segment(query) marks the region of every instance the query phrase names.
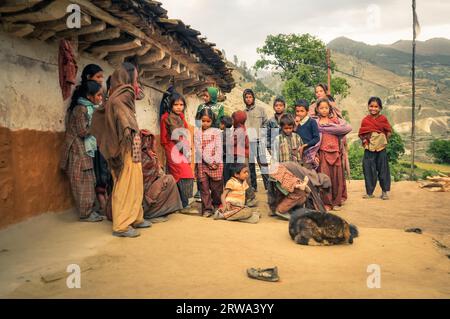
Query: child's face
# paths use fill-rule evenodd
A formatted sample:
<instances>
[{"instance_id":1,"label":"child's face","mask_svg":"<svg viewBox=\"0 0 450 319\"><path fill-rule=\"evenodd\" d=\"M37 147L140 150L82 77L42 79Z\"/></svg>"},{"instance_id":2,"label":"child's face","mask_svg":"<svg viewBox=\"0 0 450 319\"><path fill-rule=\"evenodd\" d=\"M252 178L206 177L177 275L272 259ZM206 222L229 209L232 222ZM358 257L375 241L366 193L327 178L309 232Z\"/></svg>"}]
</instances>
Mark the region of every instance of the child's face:
<instances>
[{"instance_id":1,"label":"child's face","mask_svg":"<svg viewBox=\"0 0 450 319\"><path fill-rule=\"evenodd\" d=\"M274 111L275 109L276 114L280 114L284 113L285 109L285 104L281 102L276 102L274 106Z\"/></svg>"},{"instance_id":2,"label":"child's face","mask_svg":"<svg viewBox=\"0 0 450 319\"><path fill-rule=\"evenodd\" d=\"M252 94L248 93L245 96L245 101L246 105L253 105L254 101L254 98Z\"/></svg>"},{"instance_id":3,"label":"child's face","mask_svg":"<svg viewBox=\"0 0 450 319\"><path fill-rule=\"evenodd\" d=\"M285 125L282 127L282 131L283 131L285 135L290 136L292 133L294 129L294 126L292 125Z\"/></svg>"},{"instance_id":4,"label":"child's face","mask_svg":"<svg viewBox=\"0 0 450 319\"><path fill-rule=\"evenodd\" d=\"M103 97L103 91L101 88L95 95L91 95L87 96L88 100L89 100L95 105L100 105L102 103Z\"/></svg>"},{"instance_id":5,"label":"child's face","mask_svg":"<svg viewBox=\"0 0 450 319\"><path fill-rule=\"evenodd\" d=\"M184 103L181 99L176 101L175 101L172 107L173 112L176 114L181 114L183 112L184 108Z\"/></svg>"},{"instance_id":6,"label":"child's face","mask_svg":"<svg viewBox=\"0 0 450 319\"><path fill-rule=\"evenodd\" d=\"M326 92L324 90L321 86L317 86L315 89L315 94L317 99L325 98L326 96Z\"/></svg>"},{"instance_id":7,"label":"child's face","mask_svg":"<svg viewBox=\"0 0 450 319\"><path fill-rule=\"evenodd\" d=\"M220 123L220 130L224 130L225 128L225 124L224 123Z\"/></svg>"},{"instance_id":8,"label":"child's face","mask_svg":"<svg viewBox=\"0 0 450 319\"><path fill-rule=\"evenodd\" d=\"M240 181L244 181L248 179L249 175L249 170L246 166L245 168L243 168L240 172L235 174L235 178L236 176Z\"/></svg>"},{"instance_id":9,"label":"child's face","mask_svg":"<svg viewBox=\"0 0 450 319\"><path fill-rule=\"evenodd\" d=\"M212 122L211 118L205 115L203 117L202 115L201 121L202 129L205 130L209 129L211 127L212 123Z\"/></svg>"},{"instance_id":10,"label":"child's face","mask_svg":"<svg viewBox=\"0 0 450 319\"><path fill-rule=\"evenodd\" d=\"M204 104L205 103L209 103L211 100L211 98L208 92L204 92L203 95Z\"/></svg>"},{"instance_id":11,"label":"child's face","mask_svg":"<svg viewBox=\"0 0 450 319\"><path fill-rule=\"evenodd\" d=\"M296 117L299 117L301 121L302 120L306 117L306 116L308 112L306 111L305 107L301 106L297 106L295 109Z\"/></svg>"},{"instance_id":12,"label":"child's face","mask_svg":"<svg viewBox=\"0 0 450 319\"><path fill-rule=\"evenodd\" d=\"M103 71L101 71L97 73L92 76L88 77L88 80L96 81L98 84L103 85L104 78L104 74Z\"/></svg>"},{"instance_id":13,"label":"child's face","mask_svg":"<svg viewBox=\"0 0 450 319\"><path fill-rule=\"evenodd\" d=\"M368 107L369 112L372 116L376 116L377 115L381 112L381 108L376 101L372 101Z\"/></svg>"},{"instance_id":14,"label":"child's face","mask_svg":"<svg viewBox=\"0 0 450 319\"><path fill-rule=\"evenodd\" d=\"M328 117L330 113L330 109L329 105L325 102L321 102L318 108L319 114L322 117Z\"/></svg>"}]
</instances>

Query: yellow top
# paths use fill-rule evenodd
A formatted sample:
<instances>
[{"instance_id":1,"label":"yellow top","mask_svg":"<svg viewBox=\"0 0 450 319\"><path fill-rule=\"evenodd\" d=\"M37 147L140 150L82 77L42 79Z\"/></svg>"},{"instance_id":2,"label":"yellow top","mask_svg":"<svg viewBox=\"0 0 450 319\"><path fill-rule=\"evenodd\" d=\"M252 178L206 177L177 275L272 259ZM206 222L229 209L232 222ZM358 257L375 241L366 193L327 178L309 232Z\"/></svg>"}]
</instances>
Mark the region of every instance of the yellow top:
<instances>
[{"instance_id":1,"label":"yellow top","mask_svg":"<svg viewBox=\"0 0 450 319\"><path fill-rule=\"evenodd\" d=\"M245 205L245 193L246 191L249 187L247 182L246 181L240 182L237 178L233 177L225 184L225 189L227 189L231 190L227 195L225 200L227 201L225 202L233 203L239 205Z\"/></svg>"},{"instance_id":2,"label":"yellow top","mask_svg":"<svg viewBox=\"0 0 450 319\"><path fill-rule=\"evenodd\" d=\"M388 142L385 134L383 133L372 132L369 144L364 147L367 149L372 152L379 152L385 149Z\"/></svg>"}]
</instances>

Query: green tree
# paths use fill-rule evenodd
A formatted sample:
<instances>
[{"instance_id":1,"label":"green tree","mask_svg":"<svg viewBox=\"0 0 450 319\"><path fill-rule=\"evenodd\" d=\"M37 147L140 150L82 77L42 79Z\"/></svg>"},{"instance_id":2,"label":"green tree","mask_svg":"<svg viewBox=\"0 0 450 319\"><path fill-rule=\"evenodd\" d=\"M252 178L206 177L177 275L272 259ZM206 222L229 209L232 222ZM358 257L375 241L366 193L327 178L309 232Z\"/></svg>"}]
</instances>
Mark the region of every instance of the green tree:
<instances>
[{"instance_id":1,"label":"green tree","mask_svg":"<svg viewBox=\"0 0 450 319\"><path fill-rule=\"evenodd\" d=\"M304 98L310 101L315 99L314 88L317 83L326 82L327 78L326 49L325 44L319 39L309 34L304 34L300 35L296 34L280 34L267 36L264 46L256 50L260 54L260 58L255 65L255 69L274 69L278 71L284 83L282 90L282 94L286 97L288 104L292 105L298 98ZM344 98L348 93L349 85L345 79L333 76L331 86L333 96L340 94ZM331 60L331 69L333 73L336 69L336 64Z\"/></svg>"},{"instance_id":2,"label":"green tree","mask_svg":"<svg viewBox=\"0 0 450 319\"><path fill-rule=\"evenodd\" d=\"M388 159L390 164L396 164L401 156L405 153L405 147L404 142L400 135L397 132L393 131L386 149Z\"/></svg>"},{"instance_id":3,"label":"green tree","mask_svg":"<svg viewBox=\"0 0 450 319\"><path fill-rule=\"evenodd\" d=\"M428 154L433 156L435 160L436 163L441 163L450 164L450 140L435 140L431 142L427 151Z\"/></svg>"}]
</instances>

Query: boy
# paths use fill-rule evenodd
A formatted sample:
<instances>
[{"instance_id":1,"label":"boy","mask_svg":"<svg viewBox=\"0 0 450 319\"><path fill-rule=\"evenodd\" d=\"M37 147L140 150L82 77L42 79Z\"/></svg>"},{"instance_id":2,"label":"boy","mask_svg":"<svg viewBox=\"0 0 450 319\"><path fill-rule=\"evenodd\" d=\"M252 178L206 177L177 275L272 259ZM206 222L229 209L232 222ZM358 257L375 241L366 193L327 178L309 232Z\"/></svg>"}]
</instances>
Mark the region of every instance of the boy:
<instances>
[{"instance_id":1,"label":"boy","mask_svg":"<svg viewBox=\"0 0 450 319\"><path fill-rule=\"evenodd\" d=\"M281 132L275 139L273 154L273 161L276 162L290 162L290 161L302 163L302 158L303 142L301 138L298 134L294 132L295 122L293 116L290 114L284 114L281 118L280 122Z\"/></svg>"},{"instance_id":2,"label":"boy","mask_svg":"<svg viewBox=\"0 0 450 319\"><path fill-rule=\"evenodd\" d=\"M304 154L307 149L315 145L320 141L320 137L318 125L316 121L310 118L309 114L309 103L305 99L301 99L296 102L295 107L295 111L296 117L300 118L300 122L296 130L296 132L301 138L304 144L302 146L302 154ZM306 157L304 157L305 161L305 167L311 169L313 165L309 163Z\"/></svg>"},{"instance_id":3,"label":"boy","mask_svg":"<svg viewBox=\"0 0 450 319\"><path fill-rule=\"evenodd\" d=\"M275 112L274 116L268 120L267 125L267 148L270 154L271 154L271 146L279 132L280 124L281 117L285 114L285 110L286 106L285 100L281 97L276 97L273 103L273 108Z\"/></svg>"},{"instance_id":4,"label":"boy","mask_svg":"<svg viewBox=\"0 0 450 319\"><path fill-rule=\"evenodd\" d=\"M358 136L359 136L365 149L363 161L363 172L365 180L366 195L362 198L369 199L374 197L373 193L377 182L377 177L379 180L382 191L381 199L385 200L389 199L387 192L390 191L391 180L386 148L389 139L392 133L392 129L386 117L380 114L382 107L382 102L380 98L376 97L371 97L368 102L368 107L369 115L365 117L362 121Z\"/></svg>"},{"instance_id":5,"label":"boy","mask_svg":"<svg viewBox=\"0 0 450 319\"><path fill-rule=\"evenodd\" d=\"M222 208L218 209L214 215L214 219L223 219L231 221L238 221L256 224L260 220L260 215L254 208L250 209L246 204L246 192L249 187L247 181L249 177L249 170L246 164L237 163L232 165L232 176L225 186L225 188L221 198L222 202Z\"/></svg>"}]
</instances>

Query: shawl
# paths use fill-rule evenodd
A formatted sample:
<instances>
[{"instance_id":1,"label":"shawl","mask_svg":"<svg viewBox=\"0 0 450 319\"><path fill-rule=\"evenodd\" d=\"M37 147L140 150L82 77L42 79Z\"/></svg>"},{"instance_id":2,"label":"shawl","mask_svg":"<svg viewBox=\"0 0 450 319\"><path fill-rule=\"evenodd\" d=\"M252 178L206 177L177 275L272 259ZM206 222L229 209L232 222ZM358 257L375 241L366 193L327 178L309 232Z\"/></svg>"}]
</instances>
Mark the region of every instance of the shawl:
<instances>
[{"instance_id":1,"label":"shawl","mask_svg":"<svg viewBox=\"0 0 450 319\"><path fill-rule=\"evenodd\" d=\"M136 119L135 108L135 90L131 84L132 80L125 68L122 66L114 72L111 78L111 95L105 105L100 107L94 112L92 120L91 133L96 137L100 152L108 162L116 175L119 176L123 166L123 156L126 151L132 151L133 135L139 133L139 127Z\"/></svg>"},{"instance_id":2,"label":"shawl","mask_svg":"<svg viewBox=\"0 0 450 319\"><path fill-rule=\"evenodd\" d=\"M87 135L84 139L84 144L86 149L86 153L91 157L95 157L95 152L97 149L97 145L96 138L92 135ZM88 123L90 127L92 123L92 116L95 110L98 106L93 104L92 102L84 98L80 97L77 102L82 105L86 106L87 110Z\"/></svg>"},{"instance_id":3,"label":"shawl","mask_svg":"<svg viewBox=\"0 0 450 319\"><path fill-rule=\"evenodd\" d=\"M370 115L367 115L362 121L361 126L359 130L358 136L362 139L366 139L365 135L373 132L382 133L386 135L387 136L392 132L392 128L387 119L384 115L379 115L378 117L374 117Z\"/></svg>"},{"instance_id":4,"label":"shawl","mask_svg":"<svg viewBox=\"0 0 450 319\"><path fill-rule=\"evenodd\" d=\"M150 185L160 177L163 175L159 162L158 158L155 152L155 136L147 130L140 130L141 139L142 161L142 168L144 181L144 185Z\"/></svg>"}]
</instances>

